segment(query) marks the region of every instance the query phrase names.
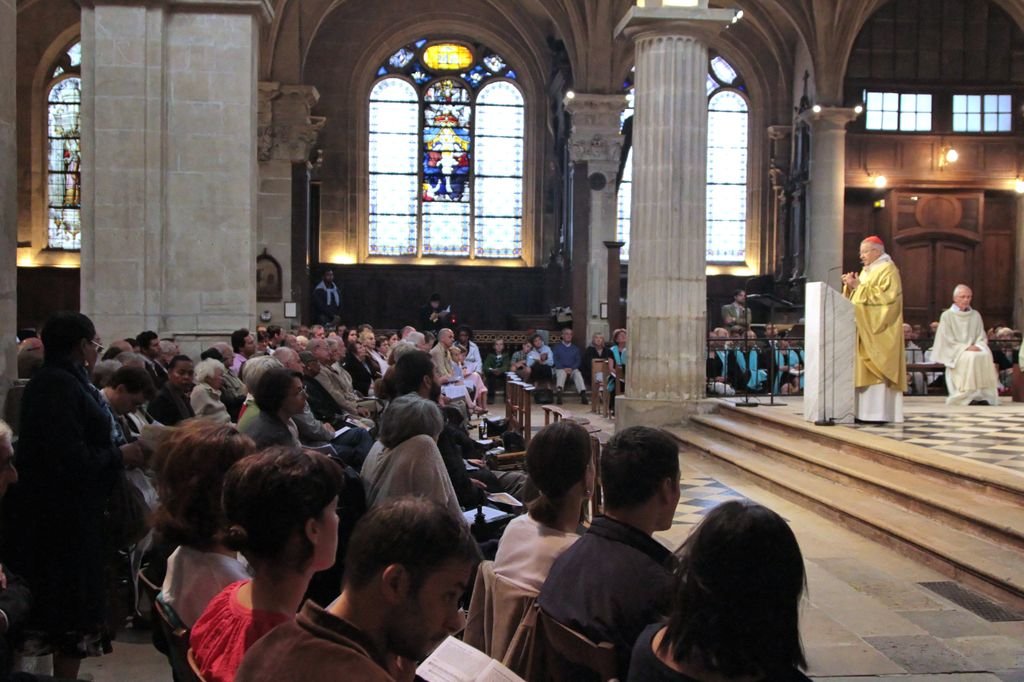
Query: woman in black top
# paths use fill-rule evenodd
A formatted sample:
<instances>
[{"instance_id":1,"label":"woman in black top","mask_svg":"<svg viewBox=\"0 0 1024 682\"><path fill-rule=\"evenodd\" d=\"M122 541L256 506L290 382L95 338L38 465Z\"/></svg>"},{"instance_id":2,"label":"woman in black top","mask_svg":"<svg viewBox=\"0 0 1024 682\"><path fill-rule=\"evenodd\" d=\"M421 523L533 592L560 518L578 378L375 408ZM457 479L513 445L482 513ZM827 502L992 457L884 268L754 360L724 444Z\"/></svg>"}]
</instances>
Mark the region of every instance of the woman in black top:
<instances>
[{"instance_id":1,"label":"woman in black top","mask_svg":"<svg viewBox=\"0 0 1024 682\"><path fill-rule=\"evenodd\" d=\"M681 546L672 608L667 623L650 625L639 637L632 653L628 682L730 680L784 682L808 680L798 668L807 668L799 633L799 605L805 586L804 562L795 537L782 517L764 507L748 501L731 501L714 508Z\"/></svg>"},{"instance_id":2,"label":"woman in black top","mask_svg":"<svg viewBox=\"0 0 1024 682\"><path fill-rule=\"evenodd\" d=\"M33 656L53 655L54 675L60 678L77 678L82 658L111 652L110 635L106 625L108 603L106 565L117 549L108 540L113 534L106 515L108 501L120 471L127 465L138 466L144 462L139 448L120 447L125 441L106 402L89 380L88 371L103 350L91 319L77 312L59 312L50 317L43 330L44 363L24 390L17 453L20 481L5 497L6 547L3 556L14 572L29 582L34 598L33 610L26 625L23 653Z\"/></svg>"}]
</instances>

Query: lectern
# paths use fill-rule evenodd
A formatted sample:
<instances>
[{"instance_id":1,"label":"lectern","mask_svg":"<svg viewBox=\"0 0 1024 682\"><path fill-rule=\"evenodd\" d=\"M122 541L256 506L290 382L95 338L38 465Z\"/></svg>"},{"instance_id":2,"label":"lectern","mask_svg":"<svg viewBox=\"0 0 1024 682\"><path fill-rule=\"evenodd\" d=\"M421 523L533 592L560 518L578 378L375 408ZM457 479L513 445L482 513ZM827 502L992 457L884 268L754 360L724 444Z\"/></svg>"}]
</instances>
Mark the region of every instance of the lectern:
<instances>
[{"instance_id":1,"label":"lectern","mask_svg":"<svg viewBox=\"0 0 1024 682\"><path fill-rule=\"evenodd\" d=\"M856 326L853 305L837 291L823 282L811 282L806 285L805 308L804 418L820 425L854 422L855 410L854 367L857 342Z\"/></svg>"}]
</instances>

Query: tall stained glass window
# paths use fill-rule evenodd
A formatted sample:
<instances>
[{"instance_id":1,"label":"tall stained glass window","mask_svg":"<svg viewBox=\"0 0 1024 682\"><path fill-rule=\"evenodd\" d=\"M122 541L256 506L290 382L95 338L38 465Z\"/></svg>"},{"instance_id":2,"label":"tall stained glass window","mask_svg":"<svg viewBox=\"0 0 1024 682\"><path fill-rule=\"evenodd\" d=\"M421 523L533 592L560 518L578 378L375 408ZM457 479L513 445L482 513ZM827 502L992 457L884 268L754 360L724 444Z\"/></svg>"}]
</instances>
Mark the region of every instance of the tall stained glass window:
<instances>
[{"instance_id":1,"label":"tall stained glass window","mask_svg":"<svg viewBox=\"0 0 1024 682\"><path fill-rule=\"evenodd\" d=\"M76 43L63 54L52 72L47 94L47 245L49 249L81 250L81 167L80 134L81 84L80 72L81 60L81 45Z\"/></svg>"},{"instance_id":2,"label":"tall stained glass window","mask_svg":"<svg viewBox=\"0 0 1024 682\"><path fill-rule=\"evenodd\" d=\"M748 106L744 85L736 70L721 56L713 56L709 63L706 85L708 100L707 199L707 234L706 253L708 264L739 264L745 262L746 248L748 121ZM632 148L629 149L619 187L617 238L627 244L622 248L623 260L627 259L631 224L630 219L632 183ZM628 80L625 86L629 99L624 119L632 115L632 84Z\"/></svg>"},{"instance_id":3,"label":"tall stained glass window","mask_svg":"<svg viewBox=\"0 0 1024 682\"><path fill-rule=\"evenodd\" d=\"M369 255L513 259L522 257L524 100L516 82L516 74L501 56L479 45L421 40L397 50L379 69L369 100Z\"/></svg>"}]
</instances>

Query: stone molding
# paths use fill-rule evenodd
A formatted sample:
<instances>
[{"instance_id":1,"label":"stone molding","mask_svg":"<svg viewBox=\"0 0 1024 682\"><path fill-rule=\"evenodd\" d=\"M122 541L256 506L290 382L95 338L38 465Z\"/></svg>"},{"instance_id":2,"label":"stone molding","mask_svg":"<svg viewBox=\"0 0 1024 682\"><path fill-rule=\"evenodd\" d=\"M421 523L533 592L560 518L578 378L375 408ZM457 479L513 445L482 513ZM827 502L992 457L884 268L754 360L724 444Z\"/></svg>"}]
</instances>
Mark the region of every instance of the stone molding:
<instances>
[{"instance_id":1,"label":"stone molding","mask_svg":"<svg viewBox=\"0 0 1024 682\"><path fill-rule=\"evenodd\" d=\"M261 21L270 24L275 14L272 0L148 0L141 2L134 0L80 0L83 6L94 7L98 5L126 5L137 6L141 4L148 6L161 6L196 13L252 13L257 15Z\"/></svg>"},{"instance_id":2,"label":"stone molding","mask_svg":"<svg viewBox=\"0 0 1024 682\"><path fill-rule=\"evenodd\" d=\"M326 121L325 117L311 116L309 112L319 99L319 94L314 86L300 85L282 85L277 82L260 82L258 91L257 142L259 161L285 160L295 164L307 161L317 141L319 133Z\"/></svg>"},{"instance_id":3,"label":"stone molding","mask_svg":"<svg viewBox=\"0 0 1024 682\"><path fill-rule=\"evenodd\" d=\"M611 135L594 134L588 138L579 139L575 134L569 144L570 158L573 162L606 162L618 165L622 148L622 136L617 134Z\"/></svg>"}]
</instances>

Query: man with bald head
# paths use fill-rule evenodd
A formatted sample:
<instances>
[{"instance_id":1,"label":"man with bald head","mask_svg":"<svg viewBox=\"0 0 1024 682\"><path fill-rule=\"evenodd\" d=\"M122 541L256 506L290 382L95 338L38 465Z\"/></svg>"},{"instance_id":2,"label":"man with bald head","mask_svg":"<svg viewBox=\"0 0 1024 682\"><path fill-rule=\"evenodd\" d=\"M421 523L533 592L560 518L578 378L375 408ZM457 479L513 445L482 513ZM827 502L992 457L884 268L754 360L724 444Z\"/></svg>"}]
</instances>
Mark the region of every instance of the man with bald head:
<instances>
[{"instance_id":1,"label":"man with bald head","mask_svg":"<svg viewBox=\"0 0 1024 682\"><path fill-rule=\"evenodd\" d=\"M846 273L842 277L844 295L853 303L857 329L857 343L854 381L856 389L856 417L860 422L903 422L902 397L907 388L906 365L903 334L903 301L901 277L898 269L885 250L882 240L875 235L860 242L860 257L863 267L860 273Z\"/></svg>"},{"instance_id":2,"label":"man with bald head","mask_svg":"<svg viewBox=\"0 0 1024 682\"><path fill-rule=\"evenodd\" d=\"M947 405L966 405L979 402L994 405L998 404L998 376L981 316L971 305L974 292L965 284L958 284L953 291L953 305L941 315L931 352L932 360L946 365L945 378L948 392Z\"/></svg>"}]
</instances>

